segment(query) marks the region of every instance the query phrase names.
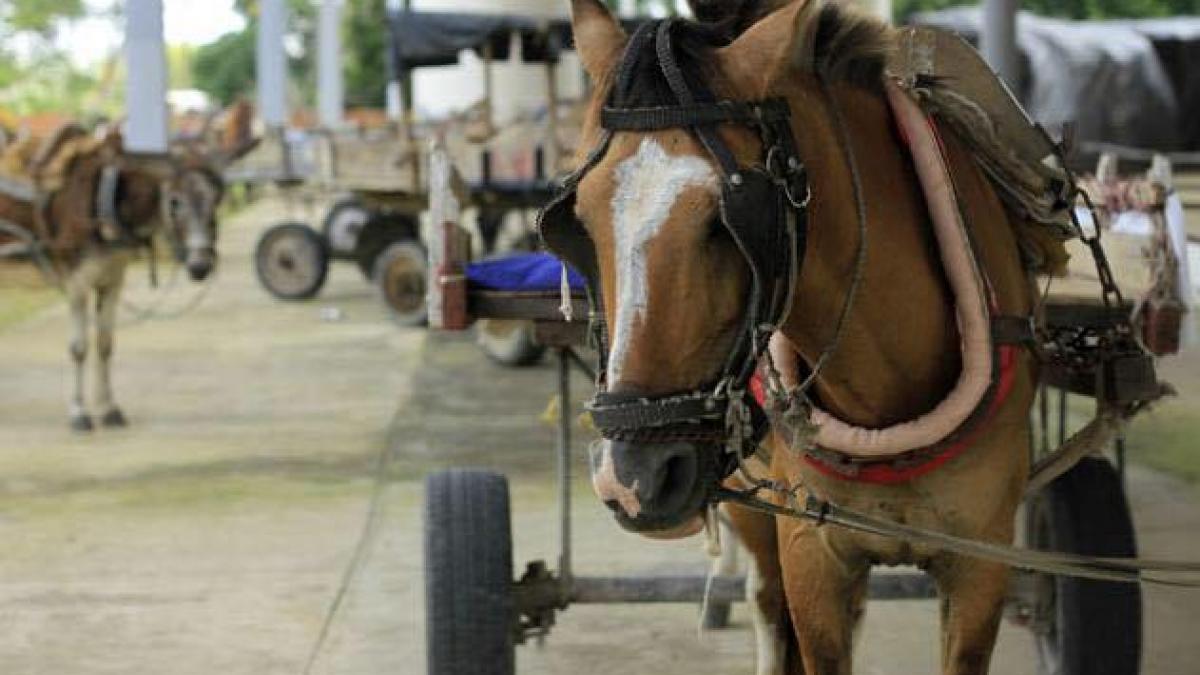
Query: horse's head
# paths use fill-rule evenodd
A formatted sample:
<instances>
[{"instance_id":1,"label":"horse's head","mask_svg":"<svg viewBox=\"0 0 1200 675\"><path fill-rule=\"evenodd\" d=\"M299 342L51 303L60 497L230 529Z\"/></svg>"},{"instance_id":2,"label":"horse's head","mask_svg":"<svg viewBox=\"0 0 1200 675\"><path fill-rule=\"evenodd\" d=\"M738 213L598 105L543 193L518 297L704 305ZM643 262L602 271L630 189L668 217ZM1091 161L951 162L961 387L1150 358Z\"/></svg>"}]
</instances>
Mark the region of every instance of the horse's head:
<instances>
[{"instance_id":1,"label":"horse's head","mask_svg":"<svg viewBox=\"0 0 1200 675\"><path fill-rule=\"evenodd\" d=\"M166 186L165 194L169 233L178 256L194 281L204 280L213 270L216 264L217 212L224 190L224 185L218 171L197 155L176 158L176 165Z\"/></svg>"},{"instance_id":2,"label":"horse's head","mask_svg":"<svg viewBox=\"0 0 1200 675\"><path fill-rule=\"evenodd\" d=\"M743 391L770 324L781 319L798 265L795 215L807 187L789 128L786 102L741 103L765 98L766 73L759 72L753 82L736 81L754 60L774 70L786 70L788 48L797 32L799 6L769 17L728 47L717 47L718 37L695 25L643 26L629 38L599 0L573 0L575 40L584 66L598 86L584 129L585 145L594 148L568 183L568 190L543 214L542 233L549 247L582 269L603 306L602 350L607 356L600 392L590 407L604 438L593 450L593 481L596 491L626 528L661 535L693 533L721 478L730 470L728 425L731 407L745 413Z\"/></svg>"}]
</instances>

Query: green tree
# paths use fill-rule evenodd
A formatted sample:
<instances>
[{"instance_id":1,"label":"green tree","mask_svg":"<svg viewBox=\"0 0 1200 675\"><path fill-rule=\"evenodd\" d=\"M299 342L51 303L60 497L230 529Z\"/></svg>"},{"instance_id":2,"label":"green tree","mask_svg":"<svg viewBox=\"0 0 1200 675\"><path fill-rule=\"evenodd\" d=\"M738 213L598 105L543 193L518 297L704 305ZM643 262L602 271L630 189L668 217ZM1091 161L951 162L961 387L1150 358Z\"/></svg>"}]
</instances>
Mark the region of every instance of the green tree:
<instances>
[{"instance_id":1,"label":"green tree","mask_svg":"<svg viewBox=\"0 0 1200 675\"><path fill-rule=\"evenodd\" d=\"M192 73L195 86L227 105L238 97L250 93L255 83L255 58L257 29L259 21L260 5L259 0L236 0L234 8L246 18L246 27L240 31L225 34L213 42L198 48L192 61ZM315 8L311 0L288 0L288 45L296 47L288 52L289 79L302 104L311 104L315 97L315 83L313 79L313 50L315 43Z\"/></svg>"},{"instance_id":2,"label":"green tree","mask_svg":"<svg viewBox=\"0 0 1200 675\"><path fill-rule=\"evenodd\" d=\"M80 18L85 14L84 0L5 0L0 6L0 33L34 32L44 37L52 37L56 28L62 20Z\"/></svg>"},{"instance_id":3,"label":"green tree","mask_svg":"<svg viewBox=\"0 0 1200 675\"><path fill-rule=\"evenodd\" d=\"M206 92L226 106L241 96L249 93L254 85L256 38L257 26L248 26L245 30L225 34L213 42L197 48L191 62L191 69L194 86Z\"/></svg>"},{"instance_id":4,"label":"green tree","mask_svg":"<svg viewBox=\"0 0 1200 675\"><path fill-rule=\"evenodd\" d=\"M345 7L343 21L343 59L345 79L345 96L347 105L359 107L383 107L385 103L385 92L387 81L387 17L386 0L350 0Z\"/></svg>"},{"instance_id":5,"label":"green tree","mask_svg":"<svg viewBox=\"0 0 1200 675\"><path fill-rule=\"evenodd\" d=\"M79 113L91 103L89 96L95 85L95 78L74 68L68 59L53 47L53 37L64 22L80 18L88 13L83 0L3 0L0 4L0 107L21 115L51 110ZM17 36L23 37L30 48L22 60L4 47Z\"/></svg>"}]
</instances>

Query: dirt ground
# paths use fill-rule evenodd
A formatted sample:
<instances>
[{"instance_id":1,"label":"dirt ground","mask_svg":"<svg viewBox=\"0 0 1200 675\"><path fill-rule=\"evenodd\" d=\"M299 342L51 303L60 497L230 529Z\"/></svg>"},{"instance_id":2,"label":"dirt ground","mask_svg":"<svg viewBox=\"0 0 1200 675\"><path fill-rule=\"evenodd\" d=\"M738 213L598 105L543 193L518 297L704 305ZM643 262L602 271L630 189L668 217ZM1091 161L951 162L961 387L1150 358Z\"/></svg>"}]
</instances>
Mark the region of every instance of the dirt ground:
<instances>
[{"instance_id":1,"label":"dirt ground","mask_svg":"<svg viewBox=\"0 0 1200 675\"><path fill-rule=\"evenodd\" d=\"M64 404L68 386L65 310L55 305L0 331L0 536L0 673L79 673L266 674L302 672L362 530L381 452L387 466L375 531L313 668L313 673L423 673L420 479L431 469L456 464L486 465L508 472L513 482L515 563L556 557L557 522L551 476L553 431L539 419L554 386L552 364L514 372L488 363L466 336L435 335L391 325L354 265L337 265L321 298L310 303L284 304L270 299L255 282L248 258L258 231L281 214L277 206L258 203L224 228L220 275L199 309L178 319L127 324L118 335L115 390L133 426L83 437L67 430ZM733 629L697 636L695 606L572 606L544 644L519 649L519 673L544 674L640 671L674 675L752 673L752 645L743 608L735 608ZM579 573L661 573L704 569L698 540L658 544L621 533L580 479L575 481L575 556ZM871 603L857 656L858 673L917 673L937 670L936 608L931 601ZM1193 487L1136 466L1129 478L1144 553L1200 559L1200 508ZM1194 673L1199 654L1200 592L1148 592L1146 673ZM1005 626L993 671L1011 675L1034 672L1032 645L1025 631ZM133 278L133 302L152 302L143 277ZM181 306L195 288L172 288L166 306ZM583 476L582 448L577 448L575 472Z\"/></svg>"}]
</instances>

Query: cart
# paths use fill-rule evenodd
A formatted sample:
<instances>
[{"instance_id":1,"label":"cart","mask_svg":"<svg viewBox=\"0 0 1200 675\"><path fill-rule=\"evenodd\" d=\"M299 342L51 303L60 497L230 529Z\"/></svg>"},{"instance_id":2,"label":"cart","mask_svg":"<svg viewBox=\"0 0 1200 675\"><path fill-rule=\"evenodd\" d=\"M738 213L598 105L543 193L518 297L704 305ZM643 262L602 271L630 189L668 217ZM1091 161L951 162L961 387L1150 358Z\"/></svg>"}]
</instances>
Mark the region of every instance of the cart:
<instances>
[{"instance_id":1,"label":"cart","mask_svg":"<svg viewBox=\"0 0 1200 675\"><path fill-rule=\"evenodd\" d=\"M458 63L461 50L472 49L484 60L483 100L465 113L442 124L416 124L409 99L405 97L402 122L377 130L317 131L309 134L279 131L225 174L228 181L275 184L291 202L303 202L307 213L318 203L330 204L321 217L291 217L270 227L259 238L253 258L258 280L269 293L282 300L306 300L319 294L332 262L353 261L403 326L425 323L426 254L421 217L427 206L427 179L422 175L431 138L441 138L460 167L465 167L466 203L476 210L477 241L484 252L527 246L532 231L527 225L514 236L506 226L510 215L527 213L539 206L549 193L548 175L556 174L560 159L570 153L578 127L574 104L560 102L557 89L557 64L570 27L565 21L544 22L513 15L432 13L405 10L394 13L390 21L389 65L401 84L410 83L414 69ZM498 130L493 123L493 59L507 59L514 40L520 40L522 62L545 64L545 107Z\"/></svg>"},{"instance_id":2,"label":"cart","mask_svg":"<svg viewBox=\"0 0 1200 675\"><path fill-rule=\"evenodd\" d=\"M439 275L430 281L437 329L462 329L477 320L532 321L535 341L552 352L557 362L558 430L556 447L560 550L556 561L532 560L516 575L512 558L511 520L507 481L501 473L464 467L428 475L424 510L428 669L430 675L515 672L515 646L548 635L560 611L579 603L701 603L707 596L705 626L720 627L731 604L746 597L743 576L590 576L576 572L571 549L571 456L573 415L569 405L571 369L593 376L591 361L584 355L587 321L564 322L564 292L543 280L528 287L478 284L476 270L466 263L464 235L453 223L457 210L452 194L434 189L435 221L443 223L432 265ZM1140 586L1017 571L1013 574L1006 616L1034 633L1041 672L1071 675L1099 672L1138 673L1142 639ZM1028 500L1024 509L1023 543L1031 548L1104 556L1137 556L1136 540L1123 484L1124 444L1118 440L1112 457L1087 456ZM1102 328L1134 311L1161 313L1142 317L1143 339L1161 354L1179 348L1179 322L1170 303L1150 304L1163 290L1138 279L1146 266L1140 257L1117 259L1120 279L1137 294L1120 307L1096 302L1088 268L1076 268L1046 305L1046 325L1052 330ZM1061 445L1069 431L1068 396L1114 400L1144 396L1145 379L1126 372L1097 371L1090 377L1052 365L1044 370L1040 401L1035 411L1034 461L1048 453L1054 435ZM1159 170L1144 181L1163 198L1149 214L1152 255L1173 256L1170 236L1182 233L1182 222L1172 222L1170 179ZM879 600L933 598L934 584L922 573L884 572L871 574L869 597ZM580 280L572 280L568 306L573 317L586 317L588 308Z\"/></svg>"}]
</instances>

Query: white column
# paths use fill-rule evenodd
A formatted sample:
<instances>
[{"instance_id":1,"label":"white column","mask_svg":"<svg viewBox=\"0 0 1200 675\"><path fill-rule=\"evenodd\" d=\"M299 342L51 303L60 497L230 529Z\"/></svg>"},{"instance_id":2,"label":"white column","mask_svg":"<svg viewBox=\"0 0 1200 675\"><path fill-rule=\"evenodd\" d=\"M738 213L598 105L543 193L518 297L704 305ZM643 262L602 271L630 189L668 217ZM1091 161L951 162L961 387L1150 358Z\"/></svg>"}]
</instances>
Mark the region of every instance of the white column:
<instances>
[{"instance_id":1,"label":"white column","mask_svg":"<svg viewBox=\"0 0 1200 675\"><path fill-rule=\"evenodd\" d=\"M124 52L127 75L125 96L126 120L123 131L125 150L134 153L161 154L168 151L168 118L166 98L167 71L163 32L163 9L161 0L125 0L126 30Z\"/></svg>"},{"instance_id":2,"label":"white column","mask_svg":"<svg viewBox=\"0 0 1200 675\"><path fill-rule=\"evenodd\" d=\"M341 56L340 25L342 0L322 0L320 8L317 40L318 44L318 104L320 124L324 127L332 130L342 125L344 99Z\"/></svg>"},{"instance_id":3,"label":"white column","mask_svg":"<svg viewBox=\"0 0 1200 675\"><path fill-rule=\"evenodd\" d=\"M1017 20L1018 0L983 0L980 41L981 52L989 64L1011 88L1015 89L1019 75L1019 59L1017 49Z\"/></svg>"},{"instance_id":4,"label":"white column","mask_svg":"<svg viewBox=\"0 0 1200 675\"><path fill-rule=\"evenodd\" d=\"M637 5L636 0L618 0L618 15L622 17L634 17L637 13Z\"/></svg>"},{"instance_id":5,"label":"white column","mask_svg":"<svg viewBox=\"0 0 1200 675\"><path fill-rule=\"evenodd\" d=\"M397 122L402 122L403 113L402 90L402 84L400 80L400 75L395 69L393 62L394 55L392 51L394 47L392 40L391 25L384 28L388 31L387 48L388 52L385 57L385 65L389 74L389 79L386 86L385 97L385 102L388 119ZM386 5L390 23L392 13L400 11L403 6L401 0L387 0Z\"/></svg>"},{"instance_id":6,"label":"white column","mask_svg":"<svg viewBox=\"0 0 1200 675\"><path fill-rule=\"evenodd\" d=\"M284 0L261 0L256 60L259 114L267 128L281 128L287 124L287 61L283 43L287 20L287 12Z\"/></svg>"}]
</instances>

